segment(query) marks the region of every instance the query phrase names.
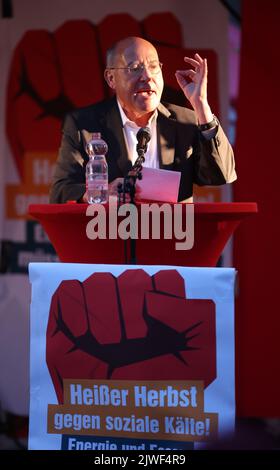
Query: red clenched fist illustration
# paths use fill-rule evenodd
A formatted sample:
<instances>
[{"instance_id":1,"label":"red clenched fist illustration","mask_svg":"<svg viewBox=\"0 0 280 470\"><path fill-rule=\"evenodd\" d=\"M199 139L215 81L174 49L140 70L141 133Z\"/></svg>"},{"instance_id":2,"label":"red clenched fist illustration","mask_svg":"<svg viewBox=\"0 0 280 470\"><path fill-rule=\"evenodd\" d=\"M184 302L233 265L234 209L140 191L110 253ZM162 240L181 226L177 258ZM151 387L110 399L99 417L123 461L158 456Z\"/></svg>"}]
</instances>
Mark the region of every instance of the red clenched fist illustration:
<instances>
[{"instance_id":1,"label":"red clenched fist illustration","mask_svg":"<svg viewBox=\"0 0 280 470\"><path fill-rule=\"evenodd\" d=\"M186 299L184 280L176 270L162 270L151 276L141 269L127 270L117 277L109 273L94 273L83 282L76 280L62 281L52 297L47 333L47 363L57 395L59 403L63 403L63 379L115 379L138 380L203 380L206 387L216 378L215 304L212 300L196 299Z\"/></svg>"},{"instance_id":2,"label":"red clenched fist illustration","mask_svg":"<svg viewBox=\"0 0 280 470\"><path fill-rule=\"evenodd\" d=\"M61 136L61 121L66 113L74 108L84 106L104 98L104 82L97 37L96 28L92 23L86 20L67 21L53 33L43 30L37 30L27 31L15 49L10 68L7 93L6 120L7 134L20 175L23 176L23 160L25 152L48 152L57 151Z\"/></svg>"}]
</instances>

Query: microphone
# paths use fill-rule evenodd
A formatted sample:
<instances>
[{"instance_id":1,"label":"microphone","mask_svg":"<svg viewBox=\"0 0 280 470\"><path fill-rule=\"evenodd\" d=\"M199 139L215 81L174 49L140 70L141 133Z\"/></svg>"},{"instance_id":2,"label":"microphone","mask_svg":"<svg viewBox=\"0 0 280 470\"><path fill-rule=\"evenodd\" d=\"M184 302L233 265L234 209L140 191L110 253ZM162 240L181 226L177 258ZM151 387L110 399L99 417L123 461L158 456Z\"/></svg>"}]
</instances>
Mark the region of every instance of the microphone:
<instances>
[{"instance_id":1,"label":"microphone","mask_svg":"<svg viewBox=\"0 0 280 470\"><path fill-rule=\"evenodd\" d=\"M145 159L144 155L147 150L147 145L148 143L151 139L151 131L149 127L144 127L139 129L136 136L137 140L137 144L136 148L138 155L138 156L130 171L128 173L127 177L137 178L141 179L142 177L141 173L142 167L143 162L144 163Z\"/></svg>"},{"instance_id":2,"label":"microphone","mask_svg":"<svg viewBox=\"0 0 280 470\"><path fill-rule=\"evenodd\" d=\"M136 135L137 141L138 142L137 145L136 149L138 153L145 153L147 150L147 145L148 143L151 139L151 131L149 127L142 127L144 128L140 128Z\"/></svg>"}]
</instances>

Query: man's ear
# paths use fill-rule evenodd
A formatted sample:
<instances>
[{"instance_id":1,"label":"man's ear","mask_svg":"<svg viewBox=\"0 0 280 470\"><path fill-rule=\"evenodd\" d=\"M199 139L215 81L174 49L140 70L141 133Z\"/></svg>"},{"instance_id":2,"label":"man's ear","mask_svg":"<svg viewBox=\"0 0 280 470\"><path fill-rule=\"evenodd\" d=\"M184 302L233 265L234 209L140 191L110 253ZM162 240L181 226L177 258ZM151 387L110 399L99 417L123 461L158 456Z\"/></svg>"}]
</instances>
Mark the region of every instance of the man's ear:
<instances>
[{"instance_id":1,"label":"man's ear","mask_svg":"<svg viewBox=\"0 0 280 470\"><path fill-rule=\"evenodd\" d=\"M110 69L105 69L104 74L105 81L106 81L108 85L111 89L115 90L116 86L115 85L115 80L114 71Z\"/></svg>"}]
</instances>

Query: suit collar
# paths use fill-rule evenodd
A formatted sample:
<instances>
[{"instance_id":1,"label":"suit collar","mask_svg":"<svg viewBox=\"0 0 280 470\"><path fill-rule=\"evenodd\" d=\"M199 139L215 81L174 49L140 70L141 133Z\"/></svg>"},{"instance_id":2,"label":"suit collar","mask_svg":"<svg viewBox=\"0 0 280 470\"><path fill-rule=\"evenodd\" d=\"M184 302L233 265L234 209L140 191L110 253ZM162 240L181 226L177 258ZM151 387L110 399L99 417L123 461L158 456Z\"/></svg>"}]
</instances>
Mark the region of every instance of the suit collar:
<instances>
[{"instance_id":1,"label":"suit collar","mask_svg":"<svg viewBox=\"0 0 280 470\"><path fill-rule=\"evenodd\" d=\"M126 175L131 167L131 163L128 156L125 140L124 138L122 122L117 103L115 96L112 99L108 101L100 120L101 124L104 129L104 139L106 135L108 144L110 145L110 158L114 159L118 166L122 175Z\"/></svg>"},{"instance_id":2,"label":"suit collar","mask_svg":"<svg viewBox=\"0 0 280 470\"><path fill-rule=\"evenodd\" d=\"M157 128L158 136L158 142L159 158L160 168L164 169L171 169L173 165L175 153L175 143L176 133L175 120L171 118L171 114L169 110L168 110L161 102L158 107L158 130Z\"/></svg>"},{"instance_id":3,"label":"suit collar","mask_svg":"<svg viewBox=\"0 0 280 470\"><path fill-rule=\"evenodd\" d=\"M171 114L169 110L161 103L159 103L158 110L159 112L168 118L172 115Z\"/></svg>"},{"instance_id":4,"label":"suit collar","mask_svg":"<svg viewBox=\"0 0 280 470\"><path fill-rule=\"evenodd\" d=\"M107 105L100 118L100 122L103 129L102 134L110 147L110 158L114 159L118 166L122 175L126 175L131 168L131 163L128 156L123 130L122 122L116 99L114 96L112 99L107 101ZM175 139L176 131L174 119L172 119L170 112L161 102L158 107L157 128L159 162L160 168L171 168L174 162L175 148Z\"/></svg>"}]
</instances>

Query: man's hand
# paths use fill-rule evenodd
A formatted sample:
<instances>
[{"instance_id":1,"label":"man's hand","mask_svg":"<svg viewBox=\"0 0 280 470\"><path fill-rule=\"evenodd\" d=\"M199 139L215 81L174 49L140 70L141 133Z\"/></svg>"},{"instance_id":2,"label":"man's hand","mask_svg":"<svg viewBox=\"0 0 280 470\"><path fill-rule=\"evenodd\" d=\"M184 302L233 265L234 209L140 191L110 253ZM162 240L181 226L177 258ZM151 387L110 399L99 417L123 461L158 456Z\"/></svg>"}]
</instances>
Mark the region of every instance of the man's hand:
<instances>
[{"instance_id":1,"label":"man's hand","mask_svg":"<svg viewBox=\"0 0 280 470\"><path fill-rule=\"evenodd\" d=\"M186 70L177 70L175 74L178 83L187 98L190 102L197 116L199 123L202 124L212 121L213 115L207 100L207 74L208 76L207 60L201 58L199 54L196 53L194 59L189 57L184 57L185 62L188 62L194 68Z\"/></svg>"},{"instance_id":2,"label":"man's hand","mask_svg":"<svg viewBox=\"0 0 280 470\"><path fill-rule=\"evenodd\" d=\"M120 184L123 185L124 179L125 178L115 178L110 184L109 182L108 188L109 196L118 196L118 187Z\"/></svg>"},{"instance_id":3,"label":"man's hand","mask_svg":"<svg viewBox=\"0 0 280 470\"><path fill-rule=\"evenodd\" d=\"M117 197L118 195L118 188L119 184L123 185L124 179L125 178L117 178L110 183L109 182L108 189L108 195L112 197ZM135 189L136 189L135 194L135 200L136 202L141 200L141 195L140 197L141 190L136 184ZM84 193L84 194L81 199L80 202L88 204L87 193ZM130 197L129 193L125 193L125 203L129 203L130 201ZM121 202L123 202L123 194L121 194Z\"/></svg>"},{"instance_id":4,"label":"man's hand","mask_svg":"<svg viewBox=\"0 0 280 470\"><path fill-rule=\"evenodd\" d=\"M117 178L110 183L109 184L109 196L118 196L118 185L121 184L123 185L124 181L124 178ZM136 183L135 190L135 194L134 198L136 202L141 200L141 194L140 196L141 190ZM125 203L129 203L130 201L130 197L129 193L126 193L125 196ZM121 203L123 200L123 194L121 194Z\"/></svg>"},{"instance_id":5,"label":"man's hand","mask_svg":"<svg viewBox=\"0 0 280 470\"><path fill-rule=\"evenodd\" d=\"M118 196L118 186L119 184L123 184L124 178L117 178L110 183L109 182L108 189L108 193L109 197L112 196ZM82 198L82 202L84 203L88 203L87 197L87 193L85 192ZM129 196L130 195L126 194L126 201L124 202L129 202Z\"/></svg>"}]
</instances>

